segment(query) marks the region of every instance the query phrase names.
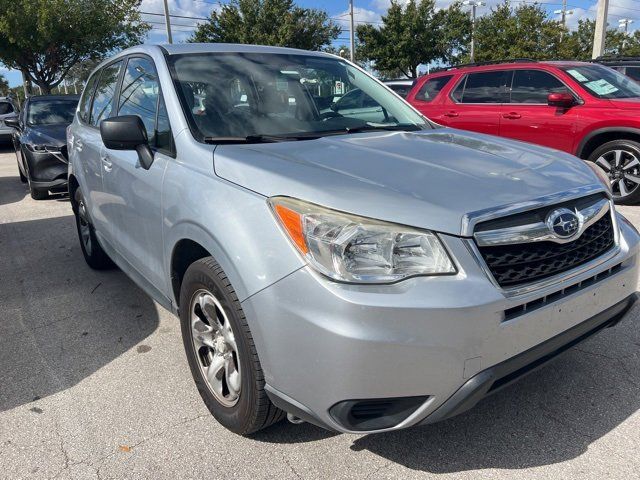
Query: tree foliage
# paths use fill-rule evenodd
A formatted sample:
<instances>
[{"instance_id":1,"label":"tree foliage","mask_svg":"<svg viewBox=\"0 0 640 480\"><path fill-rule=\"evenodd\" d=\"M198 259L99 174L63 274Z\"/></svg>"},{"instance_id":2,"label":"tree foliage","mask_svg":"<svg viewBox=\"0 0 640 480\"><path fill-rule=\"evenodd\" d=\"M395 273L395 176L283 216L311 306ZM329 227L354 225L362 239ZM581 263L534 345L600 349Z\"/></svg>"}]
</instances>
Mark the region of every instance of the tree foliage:
<instances>
[{"instance_id":1,"label":"tree foliage","mask_svg":"<svg viewBox=\"0 0 640 480\"><path fill-rule=\"evenodd\" d=\"M1 74L0 75L0 96L7 96L9 92L10 89L9 84L5 77Z\"/></svg>"},{"instance_id":2,"label":"tree foliage","mask_svg":"<svg viewBox=\"0 0 640 480\"><path fill-rule=\"evenodd\" d=\"M149 29L148 25L140 21L139 6L142 0L0 0L0 62L11 68L20 70L46 93L61 82L71 67L77 62L91 58L99 58L113 51L141 42Z\"/></svg>"},{"instance_id":3,"label":"tree foliage","mask_svg":"<svg viewBox=\"0 0 640 480\"><path fill-rule=\"evenodd\" d=\"M595 21L587 19L579 21L577 29L569 34L562 46L561 51L561 58L569 58L586 61L591 59L592 55L593 41L595 29ZM604 55L640 55L640 31L636 31L631 35L627 35L622 31L615 29L608 29L606 33Z\"/></svg>"},{"instance_id":4,"label":"tree foliage","mask_svg":"<svg viewBox=\"0 0 640 480\"><path fill-rule=\"evenodd\" d=\"M326 12L318 9L303 8L296 5L293 0L232 0L222 6L220 10L213 10L208 21L199 25L189 42L201 42L254 44L291 47L312 50L319 50L329 45L340 33L340 27L330 20Z\"/></svg>"},{"instance_id":5,"label":"tree foliage","mask_svg":"<svg viewBox=\"0 0 640 480\"><path fill-rule=\"evenodd\" d=\"M383 76L390 77L402 75L413 78L417 77L419 65L436 61L454 62L461 56L466 54L470 38L471 24L468 14L463 11L460 3L456 2L445 9L436 10L435 0L411 0L402 3L397 0L392 0L388 11L382 18L382 27L367 24L357 26L357 34L361 56L375 63L375 67Z\"/></svg>"}]
</instances>

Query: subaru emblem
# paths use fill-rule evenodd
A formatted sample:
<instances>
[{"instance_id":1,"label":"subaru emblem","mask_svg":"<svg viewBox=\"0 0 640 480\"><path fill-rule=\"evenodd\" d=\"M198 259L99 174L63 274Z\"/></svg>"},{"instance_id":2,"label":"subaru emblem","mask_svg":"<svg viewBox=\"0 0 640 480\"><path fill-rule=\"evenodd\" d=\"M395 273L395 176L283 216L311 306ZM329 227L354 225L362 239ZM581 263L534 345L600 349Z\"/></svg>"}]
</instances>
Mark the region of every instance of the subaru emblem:
<instances>
[{"instance_id":1,"label":"subaru emblem","mask_svg":"<svg viewBox=\"0 0 640 480\"><path fill-rule=\"evenodd\" d=\"M546 221L547 227L552 234L559 238L566 239L575 236L579 231L581 226L579 217L576 213L566 208L560 208L552 211L548 216Z\"/></svg>"}]
</instances>

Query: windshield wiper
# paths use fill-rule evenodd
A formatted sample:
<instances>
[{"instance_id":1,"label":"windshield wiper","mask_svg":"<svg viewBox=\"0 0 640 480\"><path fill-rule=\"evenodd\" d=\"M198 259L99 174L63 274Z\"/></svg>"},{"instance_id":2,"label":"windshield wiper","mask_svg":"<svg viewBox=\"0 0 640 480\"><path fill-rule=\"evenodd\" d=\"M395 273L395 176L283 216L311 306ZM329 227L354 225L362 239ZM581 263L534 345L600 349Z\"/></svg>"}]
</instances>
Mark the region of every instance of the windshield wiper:
<instances>
[{"instance_id":1,"label":"windshield wiper","mask_svg":"<svg viewBox=\"0 0 640 480\"><path fill-rule=\"evenodd\" d=\"M346 127L345 131L350 134L353 133L358 133L370 131L375 131L379 130L386 131L413 131L422 130L419 126L412 124L398 124L394 125L365 125L354 127Z\"/></svg>"},{"instance_id":2,"label":"windshield wiper","mask_svg":"<svg viewBox=\"0 0 640 480\"><path fill-rule=\"evenodd\" d=\"M302 135L271 135L255 134L257 135L239 136L206 136L202 139L205 143L216 144L245 144L268 143L273 143L287 141L293 141L315 139L320 136L316 134L312 135L300 134Z\"/></svg>"}]
</instances>

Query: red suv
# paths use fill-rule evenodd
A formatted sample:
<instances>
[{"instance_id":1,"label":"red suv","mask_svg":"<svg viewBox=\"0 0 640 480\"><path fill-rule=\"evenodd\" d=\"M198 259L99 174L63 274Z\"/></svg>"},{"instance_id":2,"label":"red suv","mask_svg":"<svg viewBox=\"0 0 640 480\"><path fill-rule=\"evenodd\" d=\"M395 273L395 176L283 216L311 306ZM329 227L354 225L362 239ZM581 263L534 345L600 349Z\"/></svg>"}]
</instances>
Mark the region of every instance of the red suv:
<instances>
[{"instance_id":1,"label":"red suv","mask_svg":"<svg viewBox=\"0 0 640 480\"><path fill-rule=\"evenodd\" d=\"M565 151L598 164L609 176L616 202L628 204L640 201L640 85L617 71L598 64L578 62L556 62L514 61L507 63L487 64L456 67L420 78L407 96L407 101L432 120L446 126L501 136L534 143Z\"/></svg>"}]
</instances>

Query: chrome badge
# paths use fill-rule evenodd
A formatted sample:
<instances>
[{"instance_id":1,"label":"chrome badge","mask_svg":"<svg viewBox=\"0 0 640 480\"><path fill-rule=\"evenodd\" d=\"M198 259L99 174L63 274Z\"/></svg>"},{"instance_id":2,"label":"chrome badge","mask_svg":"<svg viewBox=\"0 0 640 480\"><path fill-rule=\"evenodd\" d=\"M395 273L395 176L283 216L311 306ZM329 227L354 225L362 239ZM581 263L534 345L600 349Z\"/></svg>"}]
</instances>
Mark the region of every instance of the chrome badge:
<instances>
[{"instance_id":1,"label":"chrome badge","mask_svg":"<svg viewBox=\"0 0 640 480\"><path fill-rule=\"evenodd\" d=\"M547 227L552 234L559 238L566 239L575 236L580 231L581 225L579 216L574 212L566 208L560 208L552 211L548 216L546 222Z\"/></svg>"}]
</instances>

